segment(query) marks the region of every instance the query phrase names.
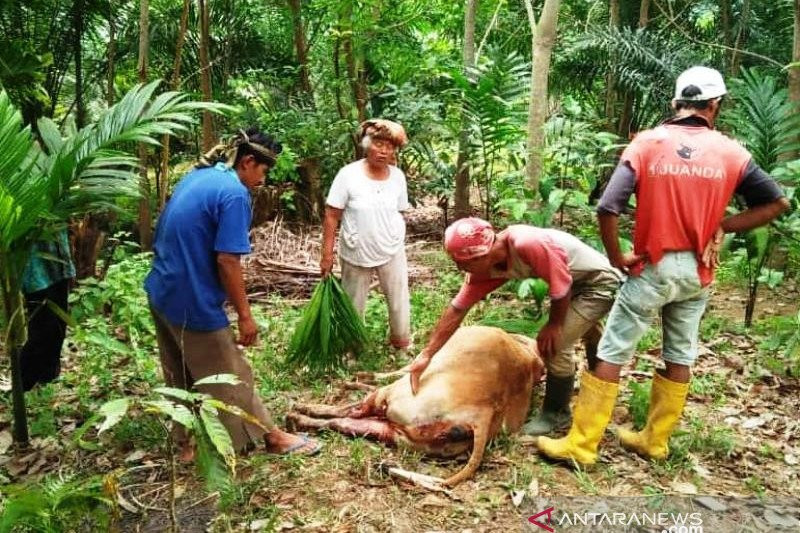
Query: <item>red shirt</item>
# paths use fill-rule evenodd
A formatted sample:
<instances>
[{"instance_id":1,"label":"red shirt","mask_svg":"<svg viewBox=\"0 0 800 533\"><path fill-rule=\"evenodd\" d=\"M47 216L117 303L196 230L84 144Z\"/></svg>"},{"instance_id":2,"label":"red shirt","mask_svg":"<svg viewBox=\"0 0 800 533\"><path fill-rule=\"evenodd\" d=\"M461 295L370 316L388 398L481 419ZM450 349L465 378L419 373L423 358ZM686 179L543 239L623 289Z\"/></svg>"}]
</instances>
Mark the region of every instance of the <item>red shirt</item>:
<instances>
[{"instance_id":1,"label":"red shirt","mask_svg":"<svg viewBox=\"0 0 800 533\"><path fill-rule=\"evenodd\" d=\"M451 303L456 309L466 310L510 279L541 278L549 284L549 295L551 299L559 299L565 297L575 284L580 285L599 272L605 272L614 277L620 277L619 272L611 266L607 258L602 254L568 233L553 229L540 228L526 225L512 225L498 234L498 238L506 243L508 254L506 268L498 271L495 267L483 275L468 274L459 292Z\"/></svg>"},{"instance_id":2,"label":"red shirt","mask_svg":"<svg viewBox=\"0 0 800 533\"><path fill-rule=\"evenodd\" d=\"M718 132L702 126L687 126L668 124L640 133L622 154L622 161L627 162L635 172L637 204L634 231L634 253L646 256L648 262L656 265L668 251L694 251L698 257L698 273L702 284L707 286L713 279L713 272L699 263L703 250L719 226L729 203L751 157L748 151L738 143ZM632 274L639 274L644 267L644 263L633 269Z\"/></svg>"}]
</instances>

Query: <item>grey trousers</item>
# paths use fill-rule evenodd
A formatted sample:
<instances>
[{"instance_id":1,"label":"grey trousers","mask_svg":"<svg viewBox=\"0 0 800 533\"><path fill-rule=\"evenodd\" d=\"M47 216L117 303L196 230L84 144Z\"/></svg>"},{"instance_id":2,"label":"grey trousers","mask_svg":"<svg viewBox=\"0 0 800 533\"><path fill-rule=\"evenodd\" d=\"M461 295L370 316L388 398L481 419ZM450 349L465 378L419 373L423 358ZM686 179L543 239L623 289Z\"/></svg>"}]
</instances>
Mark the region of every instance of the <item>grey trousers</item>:
<instances>
[{"instance_id":1,"label":"grey trousers","mask_svg":"<svg viewBox=\"0 0 800 533\"><path fill-rule=\"evenodd\" d=\"M403 248L385 264L374 267L363 267L351 264L344 260L341 261L343 287L351 299L358 313L363 317L367 298L372 280L373 273L377 274L381 289L387 300L389 316L390 336L390 343L397 348L406 348L410 343L410 300L408 282L408 269L405 251Z\"/></svg>"}]
</instances>

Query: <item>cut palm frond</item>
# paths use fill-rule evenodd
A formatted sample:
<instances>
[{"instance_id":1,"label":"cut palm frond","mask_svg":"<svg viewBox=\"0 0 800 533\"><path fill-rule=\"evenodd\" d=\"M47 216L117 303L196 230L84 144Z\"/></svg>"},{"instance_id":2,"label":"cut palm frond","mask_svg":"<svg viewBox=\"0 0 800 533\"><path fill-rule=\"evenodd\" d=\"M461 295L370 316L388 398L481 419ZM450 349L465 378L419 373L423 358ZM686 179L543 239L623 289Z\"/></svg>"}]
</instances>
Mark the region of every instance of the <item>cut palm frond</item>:
<instances>
[{"instance_id":1,"label":"cut palm frond","mask_svg":"<svg viewBox=\"0 0 800 533\"><path fill-rule=\"evenodd\" d=\"M322 280L316 287L290 342L287 362L294 366L306 366L314 372L335 370L344 366L344 357L349 352L359 352L367 343L367 334L363 322L338 280L332 275Z\"/></svg>"}]
</instances>

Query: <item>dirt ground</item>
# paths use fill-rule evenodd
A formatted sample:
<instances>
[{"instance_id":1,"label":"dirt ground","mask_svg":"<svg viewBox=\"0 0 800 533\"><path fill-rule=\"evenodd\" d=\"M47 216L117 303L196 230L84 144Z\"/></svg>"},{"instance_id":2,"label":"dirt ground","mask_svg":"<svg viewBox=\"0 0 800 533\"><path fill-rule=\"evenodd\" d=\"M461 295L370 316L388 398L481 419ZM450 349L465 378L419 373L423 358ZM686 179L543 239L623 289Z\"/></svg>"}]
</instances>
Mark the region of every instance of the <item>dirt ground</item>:
<instances>
[{"instance_id":1,"label":"dirt ground","mask_svg":"<svg viewBox=\"0 0 800 533\"><path fill-rule=\"evenodd\" d=\"M758 347L762 337L737 325L742 319L744 293L737 286L719 286L712 299L702 332L701 357L694 371L693 384L680 428L672 441L673 456L667 461L648 462L621 449L610 430L602 441L600 462L586 471L549 463L539 458L532 438L503 434L491 444L476 477L447 492L430 491L391 477L387 471L392 466L445 478L459 468L465 458L448 461L430 460L407 450L389 448L361 439L349 439L333 432L319 435L324 447L316 457L278 457L258 453L239 461L235 483L239 501L231 507L219 507L219 494L208 494L189 466L178 465L176 510L181 532L228 531L402 532L444 532L545 531L526 519L553 506L557 512L631 513L676 510L701 513L703 527L692 531L800 531L800 379L769 370ZM67 457L52 440L40 439L24 455L2 450L0 467L15 482L67 467L85 471L116 472L120 480L120 531L163 531L169 528L168 504L170 488L167 464L159 450L136 450L123 457L104 451ZM434 224L422 221L417 240L408 248L417 284L431 284L436 278L440 253ZM282 414L295 403L357 401L365 392L347 388L350 376L316 388L281 392L281 401L270 409ZM778 293L764 290L758 316L792 316L798 309L798 286L788 281ZM660 357L656 337L623 374L626 383L647 384ZM553 531L668 531L667 527L611 524L573 525L551 522ZM631 385L623 385L611 426L630 424L636 392ZM538 386L532 405L540 405L542 389ZM54 397L54 407L70 398ZM59 430L68 436L76 430L72 427ZM432 209L428 217L441 215Z\"/></svg>"},{"instance_id":2,"label":"dirt ground","mask_svg":"<svg viewBox=\"0 0 800 533\"><path fill-rule=\"evenodd\" d=\"M694 372L694 383L680 430L681 459L651 463L622 450L609 430L601 444L601 462L589 470L577 470L543 461L536 453L533 438L506 435L493 442L476 477L448 492L432 492L388 476L387 467L394 466L444 478L458 469L465 458L444 462L423 458L405 450L390 449L371 442L330 433L320 435L325 447L320 455L312 458L258 457L244 463L237 477L254 488L247 504L256 518L241 521L216 518L211 524L242 530L369 532L440 532L540 531L526 519L560 501L563 510L575 508L573 499L583 497L584 512L600 512L621 507L630 513L669 508L701 513L707 531L800 531L800 479L798 467L800 460L800 380L772 374L759 363L758 339L734 326L742 320L743 292L733 286L718 287L709 306L709 317L723 325L707 332L701 347L702 357ZM348 390L340 380L324 391L298 391L286 402L347 402L363 397L363 392ZM760 316L797 312L797 289L788 285L779 293L765 293L759 305ZM657 345L639 354L636 363L624 372L627 380L646 384L660 355ZM567 525L554 525L556 531L661 531L665 528ZM612 426L630 424L630 388L625 388L614 414ZM185 531L203 531L195 507L187 511ZM425 264L432 247L423 245L409 255ZM149 527L137 521L141 531L156 531L165 524L163 515ZM416 281L427 284L434 274L426 274ZM664 498L673 498L672 507L665 507ZM539 405L541 386L533 403ZM198 492L196 501L206 496Z\"/></svg>"}]
</instances>

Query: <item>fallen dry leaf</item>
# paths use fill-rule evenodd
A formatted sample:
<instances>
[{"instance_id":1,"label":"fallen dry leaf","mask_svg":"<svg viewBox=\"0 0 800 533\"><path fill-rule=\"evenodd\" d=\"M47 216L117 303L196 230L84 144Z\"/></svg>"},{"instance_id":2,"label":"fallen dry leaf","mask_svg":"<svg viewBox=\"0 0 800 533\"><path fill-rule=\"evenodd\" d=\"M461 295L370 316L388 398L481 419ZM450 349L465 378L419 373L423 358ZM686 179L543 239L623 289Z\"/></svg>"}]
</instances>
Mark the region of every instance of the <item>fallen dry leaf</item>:
<instances>
[{"instance_id":1,"label":"fallen dry leaf","mask_svg":"<svg viewBox=\"0 0 800 533\"><path fill-rule=\"evenodd\" d=\"M0 432L0 455L5 454L8 449L9 449L13 442L13 437L10 430L7 429Z\"/></svg>"},{"instance_id":2,"label":"fallen dry leaf","mask_svg":"<svg viewBox=\"0 0 800 533\"><path fill-rule=\"evenodd\" d=\"M674 481L670 484L670 488L676 492L683 494L692 495L698 494L698 489L693 483L687 482Z\"/></svg>"}]
</instances>

